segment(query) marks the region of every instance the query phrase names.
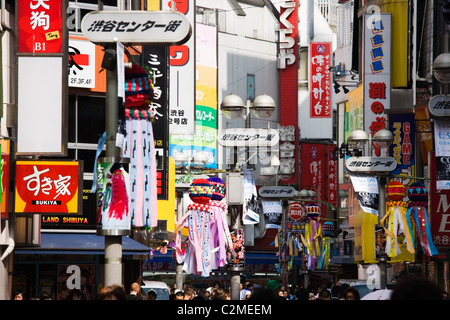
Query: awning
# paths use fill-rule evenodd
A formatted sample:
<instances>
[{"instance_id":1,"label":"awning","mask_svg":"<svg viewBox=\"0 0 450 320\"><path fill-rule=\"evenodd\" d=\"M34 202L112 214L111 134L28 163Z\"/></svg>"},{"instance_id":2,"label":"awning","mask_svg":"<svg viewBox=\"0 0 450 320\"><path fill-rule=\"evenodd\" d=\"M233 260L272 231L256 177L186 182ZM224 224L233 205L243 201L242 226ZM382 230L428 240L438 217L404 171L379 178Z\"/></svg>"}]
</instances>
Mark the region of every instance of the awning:
<instances>
[{"instance_id":1,"label":"awning","mask_svg":"<svg viewBox=\"0 0 450 320\"><path fill-rule=\"evenodd\" d=\"M102 255L104 254L105 242L104 236L98 236L94 234L69 234L47 233L41 233L41 245L38 247L20 247L15 249L15 254L97 254ZM126 236L122 236L122 255L136 255L149 254L151 249L148 247Z\"/></svg>"}]
</instances>

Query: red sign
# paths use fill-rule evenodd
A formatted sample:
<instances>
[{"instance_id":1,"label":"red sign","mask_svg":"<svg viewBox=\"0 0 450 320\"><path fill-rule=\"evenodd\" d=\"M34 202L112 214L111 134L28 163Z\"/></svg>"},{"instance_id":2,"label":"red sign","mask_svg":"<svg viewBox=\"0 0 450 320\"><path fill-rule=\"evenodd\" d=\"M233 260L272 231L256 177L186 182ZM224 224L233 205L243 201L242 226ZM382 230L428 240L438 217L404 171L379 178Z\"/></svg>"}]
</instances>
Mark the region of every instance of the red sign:
<instances>
[{"instance_id":1,"label":"red sign","mask_svg":"<svg viewBox=\"0 0 450 320\"><path fill-rule=\"evenodd\" d=\"M292 142L295 147L294 153L295 167L295 174L291 179L279 182L285 184L297 184L299 175L298 164L298 136L297 132L298 124L298 60L298 47L299 23L298 19L299 15L299 0L288 0L280 2L280 40L278 58L280 98L280 126L293 126L295 129L295 141Z\"/></svg>"},{"instance_id":2,"label":"red sign","mask_svg":"<svg viewBox=\"0 0 450 320\"><path fill-rule=\"evenodd\" d=\"M63 23L63 5L64 1L58 0L22 0L17 1L18 9L18 53L62 53Z\"/></svg>"},{"instance_id":3,"label":"red sign","mask_svg":"<svg viewBox=\"0 0 450 320\"><path fill-rule=\"evenodd\" d=\"M1 218L5 218L6 219L8 218L9 200L9 183L10 161L10 157L9 153L3 153L2 151L1 156L1 206L0 204L1 210Z\"/></svg>"},{"instance_id":4,"label":"red sign","mask_svg":"<svg viewBox=\"0 0 450 320\"><path fill-rule=\"evenodd\" d=\"M328 193L327 194L328 202L333 205L337 207L337 195L338 185L337 174L338 176L337 169L337 164L336 160L333 160L333 154L335 145L328 145L327 152L328 153L327 164Z\"/></svg>"},{"instance_id":5,"label":"red sign","mask_svg":"<svg viewBox=\"0 0 450 320\"><path fill-rule=\"evenodd\" d=\"M298 220L302 219L305 215L305 213L301 204L299 203L291 203L288 208L289 217L294 220Z\"/></svg>"},{"instance_id":6,"label":"red sign","mask_svg":"<svg viewBox=\"0 0 450 320\"><path fill-rule=\"evenodd\" d=\"M332 114L332 96L331 92L332 82L332 76L329 69L332 64L331 42L317 43L312 42L310 45L310 112L310 118L331 118Z\"/></svg>"},{"instance_id":7,"label":"red sign","mask_svg":"<svg viewBox=\"0 0 450 320\"><path fill-rule=\"evenodd\" d=\"M430 152L430 158L428 162L430 166L429 169L431 172L431 177L429 191L431 198L431 204L430 204L427 212L431 221L431 229L432 239L437 249L442 248L450 248L450 190L442 189L437 191L436 184L436 158L434 152Z\"/></svg>"},{"instance_id":8,"label":"red sign","mask_svg":"<svg viewBox=\"0 0 450 320\"><path fill-rule=\"evenodd\" d=\"M38 213L71 213L75 214L79 213L79 205L82 192L82 188L79 188L79 179L80 170L79 163L74 161L16 161L16 183L15 212Z\"/></svg>"}]
</instances>

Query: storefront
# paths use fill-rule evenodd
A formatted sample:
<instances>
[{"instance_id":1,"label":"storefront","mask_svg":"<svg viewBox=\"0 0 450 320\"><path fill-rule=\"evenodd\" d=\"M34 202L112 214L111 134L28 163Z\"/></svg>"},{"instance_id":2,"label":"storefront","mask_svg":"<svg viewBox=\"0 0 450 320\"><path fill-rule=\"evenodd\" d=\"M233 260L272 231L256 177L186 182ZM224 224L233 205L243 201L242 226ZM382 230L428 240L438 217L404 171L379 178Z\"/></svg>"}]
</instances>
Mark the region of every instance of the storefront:
<instances>
[{"instance_id":1,"label":"storefront","mask_svg":"<svg viewBox=\"0 0 450 320\"><path fill-rule=\"evenodd\" d=\"M93 299L102 285L104 260L104 238L95 234L82 234L72 233L68 234L54 233L41 233L41 245L37 247L25 247L16 249L14 257L13 292L19 289L23 290L26 299L38 298L45 291L53 300ZM123 276L125 289L129 288L130 284L138 279L140 273L140 268L143 260L147 259L150 249L136 241L124 236L122 240L123 252Z\"/></svg>"}]
</instances>

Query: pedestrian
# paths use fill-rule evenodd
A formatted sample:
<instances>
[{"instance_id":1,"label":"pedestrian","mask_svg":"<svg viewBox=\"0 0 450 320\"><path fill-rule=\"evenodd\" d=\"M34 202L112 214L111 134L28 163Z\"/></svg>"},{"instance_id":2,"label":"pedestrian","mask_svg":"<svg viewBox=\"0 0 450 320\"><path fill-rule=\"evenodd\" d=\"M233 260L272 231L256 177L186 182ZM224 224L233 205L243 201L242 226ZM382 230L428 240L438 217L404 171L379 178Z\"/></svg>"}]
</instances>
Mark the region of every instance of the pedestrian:
<instances>
[{"instance_id":1,"label":"pedestrian","mask_svg":"<svg viewBox=\"0 0 450 320\"><path fill-rule=\"evenodd\" d=\"M186 286L185 290L184 291L184 300L193 300L196 295L195 292L194 288L191 286Z\"/></svg>"},{"instance_id":2,"label":"pedestrian","mask_svg":"<svg viewBox=\"0 0 450 320\"><path fill-rule=\"evenodd\" d=\"M182 291L178 289L176 289L174 294L173 296L173 300L184 300L184 295L183 291Z\"/></svg>"},{"instance_id":3,"label":"pedestrian","mask_svg":"<svg viewBox=\"0 0 450 320\"><path fill-rule=\"evenodd\" d=\"M226 295L225 291L221 288L218 288L213 291L213 296L212 294L211 300L226 300Z\"/></svg>"},{"instance_id":4,"label":"pedestrian","mask_svg":"<svg viewBox=\"0 0 450 320\"><path fill-rule=\"evenodd\" d=\"M154 290L150 290L147 295L148 296L148 300L157 300L157 294Z\"/></svg>"},{"instance_id":5,"label":"pedestrian","mask_svg":"<svg viewBox=\"0 0 450 320\"><path fill-rule=\"evenodd\" d=\"M343 296L344 296L344 300L360 300L360 296L359 293L354 287L350 286L344 291Z\"/></svg>"},{"instance_id":6,"label":"pedestrian","mask_svg":"<svg viewBox=\"0 0 450 320\"><path fill-rule=\"evenodd\" d=\"M97 300L126 300L126 293L122 286L118 285L109 285L111 286L106 286L101 289L97 297Z\"/></svg>"},{"instance_id":7,"label":"pedestrian","mask_svg":"<svg viewBox=\"0 0 450 320\"><path fill-rule=\"evenodd\" d=\"M324 289L320 291L318 295L317 300L331 300L331 295L330 291L326 290L328 289Z\"/></svg>"},{"instance_id":8,"label":"pedestrian","mask_svg":"<svg viewBox=\"0 0 450 320\"><path fill-rule=\"evenodd\" d=\"M331 296L332 300L338 300L339 298L339 292L340 286L338 285L334 285L331 289Z\"/></svg>"},{"instance_id":9,"label":"pedestrian","mask_svg":"<svg viewBox=\"0 0 450 320\"><path fill-rule=\"evenodd\" d=\"M141 295L140 297L141 289L140 285L136 282L131 284L130 293L126 296L126 300L141 300Z\"/></svg>"},{"instance_id":10,"label":"pedestrian","mask_svg":"<svg viewBox=\"0 0 450 320\"><path fill-rule=\"evenodd\" d=\"M426 279L417 277L413 277L405 276L407 277L402 277L394 287L390 300L442 300L443 298L440 289L432 282Z\"/></svg>"},{"instance_id":11,"label":"pedestrian","mask_svg":"<svg viewBox=\"0 0 450 320\"><path fill-rule=\"evenodd\" d=\"M306 288L300 287L302 288L298 288L295 292L295 299L298 300L303 300L301 301L309 300L309 294Z\"/></svg>"},{"instance_id":12,"label":"pedestrian","mask_svg":"<svg viewBox=\"0 0 450 320\"><path fill-rule=\"evenodd\" d=\"M20 289L19 289L17 290L16 291L16 292L14 296L14 300L24 300L23 293L24 292Z\"/></svg>"},{"instance_id":13,"label":"pedestrian","mask_svg":"<svg viewBox=\"0 0 450 320\"><path fill-rule=\"evenodd\" d=\"M344 295L345 290L349 287L350 287L350 285L346 283L342 284L339 287L338 299L341 300L345 300Z\"/></svg>"}]
</instances>

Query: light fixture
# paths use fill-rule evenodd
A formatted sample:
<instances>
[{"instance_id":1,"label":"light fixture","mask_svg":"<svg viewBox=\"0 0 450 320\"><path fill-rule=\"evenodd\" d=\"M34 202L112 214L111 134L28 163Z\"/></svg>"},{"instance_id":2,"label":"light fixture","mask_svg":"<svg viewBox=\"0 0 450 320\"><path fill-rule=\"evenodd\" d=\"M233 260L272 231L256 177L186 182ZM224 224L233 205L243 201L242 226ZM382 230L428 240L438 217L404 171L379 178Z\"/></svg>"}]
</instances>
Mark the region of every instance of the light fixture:
<instances>
[{"instance_id":1,"label":"light fixture","mask_svg":"<svg viewBox=\"0 0 450 320\"><path fill-rule=\"evenodd\" d=\"M435 77L439 82L446 83L450 83L450 53L446 52L441 54L434 60L432 67L433 69L433 73Z\"/></svg>"},{"instance_id":2,"label":"light fixture","mask_svg":"<svg viewBox=\"0 0 450 320\"><path fill-rule=\"evenodd\" d=\"M198 152L194 153L192 160L193 160L192 163L193 167L197 169L204 168L205 166L208 162L209 158L209 154L205 151L196 151Z\"/></svg>"},{"instance_id":3,"label":"light fixture","mask_svg":"<svg viewBox=\"0 0 450 320\"><path fill-rule=\"evenodd\" d=\"M245 107L243 100L237 95L232 93L232 94L227 95L222 101L221 105L221 109L225 117L230 119L233 118L237 118L241 117Z\"/></svg>"},{"instance_id":4,"label":"light fixture","mask_svg":"<svg viewBox=\"0 0 450 320\"><path fill-rule=\"evenodd\" d=\"M347 94L349 91L349 89L345 86L342 87L345 94Z\"/></svg>"},{"instance_id":5,"label":"light fixture","mask_svg":"<svg viewBox=\"0 0 450 320\"><path fill-rule=\"evenodd\" d=\"M175 151L172 155L172 159L174 160L175 164L175 168L178 169L182 168L186 165L188 158L187 160L187 155L183 152L179 151Z\"/></svg>"},{"instance_id":6,"label":"light fixture","mask_svg":"<svg viewBox=\"0 0 450 320\"><path fill-rule=\"evenodd\" d=\"M365 145L369 138L368 134L364 131L360 129L358 129L349 133L347 140L348 146L353 149L360 149Z\"/></svg>"},{"instance_id":7,"label":"light fixture","mask_svg":"<svg viewBox=\"0 0 450 320\"><path fill-rule=\"evenodd\" d=\"M392 132L385 128L382 128L373 135L372 140L373 145L378 148L383 149L387 149L392 143L394 138Z\"/></svg>"},{"instance_id":8,"label":"light fixture","mask_svg":"<svg viewBox=\"0 0 450 320\"><path fill-rule=\"evenodd\" d=\"M305 189L302 189L299 193L299 197L302 198L309 198L309 191Z\"/></svg>"},{"instance_id":9,"label":"light fixture","mask_svg":"<svg viewBox=\"0 0 450 320\"><path fill-rule=\"evenodd\" d=\"M260 95L255 98L251 107L253 111L253 114L258 118L266 118L270 117L273 113L276 107L276 105L274 99L270 96L266 94L261 94L263 95Z\"/></svg>"},{"instance_id":10,"label":"light fixture","mask_svg":"<svg viewBox=\"0 0 450 320\"><path fill-rule=\"evenodd\" d=\"M294 171L291 167L287 166L282 166L279 170L278 175L279 179L283 181L285 181L289 180L293 177Z\"/></svg>"}]
</instances>

